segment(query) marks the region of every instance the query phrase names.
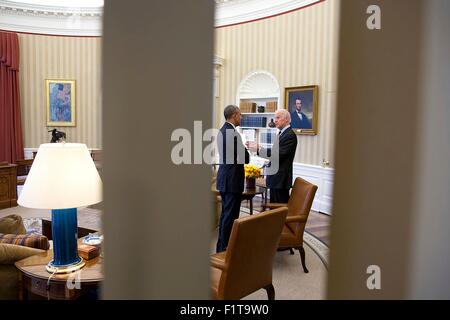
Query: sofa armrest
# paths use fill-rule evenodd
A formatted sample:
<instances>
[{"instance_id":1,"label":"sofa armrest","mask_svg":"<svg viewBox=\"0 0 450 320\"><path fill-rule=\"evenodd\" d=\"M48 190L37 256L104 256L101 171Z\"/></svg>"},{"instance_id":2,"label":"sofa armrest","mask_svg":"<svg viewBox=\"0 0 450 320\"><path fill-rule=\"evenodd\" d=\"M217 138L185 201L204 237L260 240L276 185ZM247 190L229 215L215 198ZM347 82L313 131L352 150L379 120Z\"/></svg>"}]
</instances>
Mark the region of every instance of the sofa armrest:
<instances>
[{"instance_id":1,"label":"sofa armrest","mask_svg":"<svg viewBox=\"0 0 450 320\"><path fill-rule=\"evenodd\" d=\"M39 249L37 249L19 245L0 243L0 264L14 264L15 262L36 254L44 253L46 251Z\"/></svg>"},{"instance_id":2,"label":"sofa armrest","mask_svg":"<svg viewBox=\"0 0 450 320\"><path fill-rule=\"evenodd\" d=\"M23 224L23 221L21 216L13 214L14 215L9 215L2 218L0 218L0 233L7 234L25 234L26 230Z\"/></svg>"},{"instance_id":3,"label":"sofa armrest","mask_svg":"<svg viewBox=\"0 0 450 320\"><path fill-rule=\"evenodd\" d=\"M43 235L37 233L17 234L4 234L0 233L0 243L11 244L19 245L33 248L45 250L49 249L49 242L47 237Z\"/></svg>"}]
</instances>

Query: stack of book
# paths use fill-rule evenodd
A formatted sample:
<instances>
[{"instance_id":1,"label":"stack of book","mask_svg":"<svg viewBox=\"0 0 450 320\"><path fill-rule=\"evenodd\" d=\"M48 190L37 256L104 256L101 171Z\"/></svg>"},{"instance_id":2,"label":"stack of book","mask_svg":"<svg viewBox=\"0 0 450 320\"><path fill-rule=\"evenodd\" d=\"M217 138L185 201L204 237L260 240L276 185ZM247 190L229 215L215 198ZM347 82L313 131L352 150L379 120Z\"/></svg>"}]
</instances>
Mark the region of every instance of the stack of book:
<instances>
[{"instance_id":1,"label":"stack of book","mask_svg":"<svg viewBox=\"0 0 450 320\"><path fill-rule=\"evenodd\" d=\"M271 102L266 102L265 112L275 112L277 108L277 102L275 101Z\"/></svg>"},{"instance_id":2,"label":"stack of book","mask_svg":"<svg viewBox=\"0 0 450 320\"><path fill-rule=\"evenodd\" d=\"M240 126L242 127L261 128L265 128L267 124L267 119L266 117L250 116L244 116L241 118L241 122Z\"/></svg>"},{"instance_id":3,"label":"stack of book","mask_svg":"<svg viewBox=\"0 0 450 320\"><path fill-rule=\"evenodd\" d=\"M239 107L240 107L241 114L242 113L255 113L256 111L256 103L248 102L241 102Z\"/></svg>"}]
</instances>

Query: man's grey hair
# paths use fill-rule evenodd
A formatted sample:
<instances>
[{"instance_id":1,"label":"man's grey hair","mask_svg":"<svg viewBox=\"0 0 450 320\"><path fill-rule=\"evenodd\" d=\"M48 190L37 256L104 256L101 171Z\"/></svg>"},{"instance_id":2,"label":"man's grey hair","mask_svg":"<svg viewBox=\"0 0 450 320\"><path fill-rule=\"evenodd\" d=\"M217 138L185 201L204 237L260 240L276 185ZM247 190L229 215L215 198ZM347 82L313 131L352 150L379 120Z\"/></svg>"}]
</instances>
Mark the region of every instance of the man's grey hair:
<instances>
[{"instance_id":1,"label":"man's grey hair","mask_svg":"<svg viewBox=\"0 0 450 320\"><path fill-rule=\"evenodd\" d=\"M279 109L281 110L277 110L277 114L278 112L284 119L288 120L289 125L291 122L291 116L289 112L285 109Z\"/></svg>"},{"instance_id":2,"label":"man's grey hair","mask_svg":"<svg viewBox=\"0 0 450 320\"><path fill-rule=\"evenodd\" d=\"M238 107L235 105L228 105L224 110L224 116L226 120L230 119L235 113L239 111L239 107Z\"/></svg>"}]
</instances>

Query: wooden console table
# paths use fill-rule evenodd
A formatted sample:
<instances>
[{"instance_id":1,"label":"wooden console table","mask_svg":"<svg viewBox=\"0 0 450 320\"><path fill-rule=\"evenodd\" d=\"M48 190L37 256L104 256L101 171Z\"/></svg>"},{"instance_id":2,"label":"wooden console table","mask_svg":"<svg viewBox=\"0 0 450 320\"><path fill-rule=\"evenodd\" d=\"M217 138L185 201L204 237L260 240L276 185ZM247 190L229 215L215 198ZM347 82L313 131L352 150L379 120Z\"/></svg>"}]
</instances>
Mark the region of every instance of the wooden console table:
<instances>
[{"instance_id":1,"label":"wooden console table","mask_svg":"<svg viewBox=\"0 0 450 320\"><path fill-rule=\"evenodd\" d=\"M0 164L0 209L8 208L12 207L17 206L17 164L5 164Z\"/></svg>"}]
</instances>

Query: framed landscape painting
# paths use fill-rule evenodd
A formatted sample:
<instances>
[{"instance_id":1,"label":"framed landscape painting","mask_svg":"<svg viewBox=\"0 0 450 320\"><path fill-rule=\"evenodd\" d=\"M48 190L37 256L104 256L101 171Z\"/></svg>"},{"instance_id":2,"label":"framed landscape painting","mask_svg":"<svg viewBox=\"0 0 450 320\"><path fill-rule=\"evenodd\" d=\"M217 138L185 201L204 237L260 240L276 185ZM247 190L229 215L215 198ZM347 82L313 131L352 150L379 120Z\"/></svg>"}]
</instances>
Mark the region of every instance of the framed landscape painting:
<instances>
[{"instance_id":1,"label":"framed landscape painting","mask_svg":"<svg viewBox=\"0 0 450 320\"><path fill-rule=\"evenodd\" d=\"M75 94L76 90L75 85L75 80L50 80L46 79L46 104L47 122L47 126L76 126L75 117L76 113Z\"/></svg>"},{"instance_id":2,"label":"framed landscape painting","mask_svg":"<svg viewBox=\"0 0 450 320\"><path fill-rule=\"evenodd\" d=\"M318 85L307 86L291 87L285 88L285 108L291 115L291 128L298 134L313 135L317 135L318 111Z\"/></svg>"}]
</instances>

